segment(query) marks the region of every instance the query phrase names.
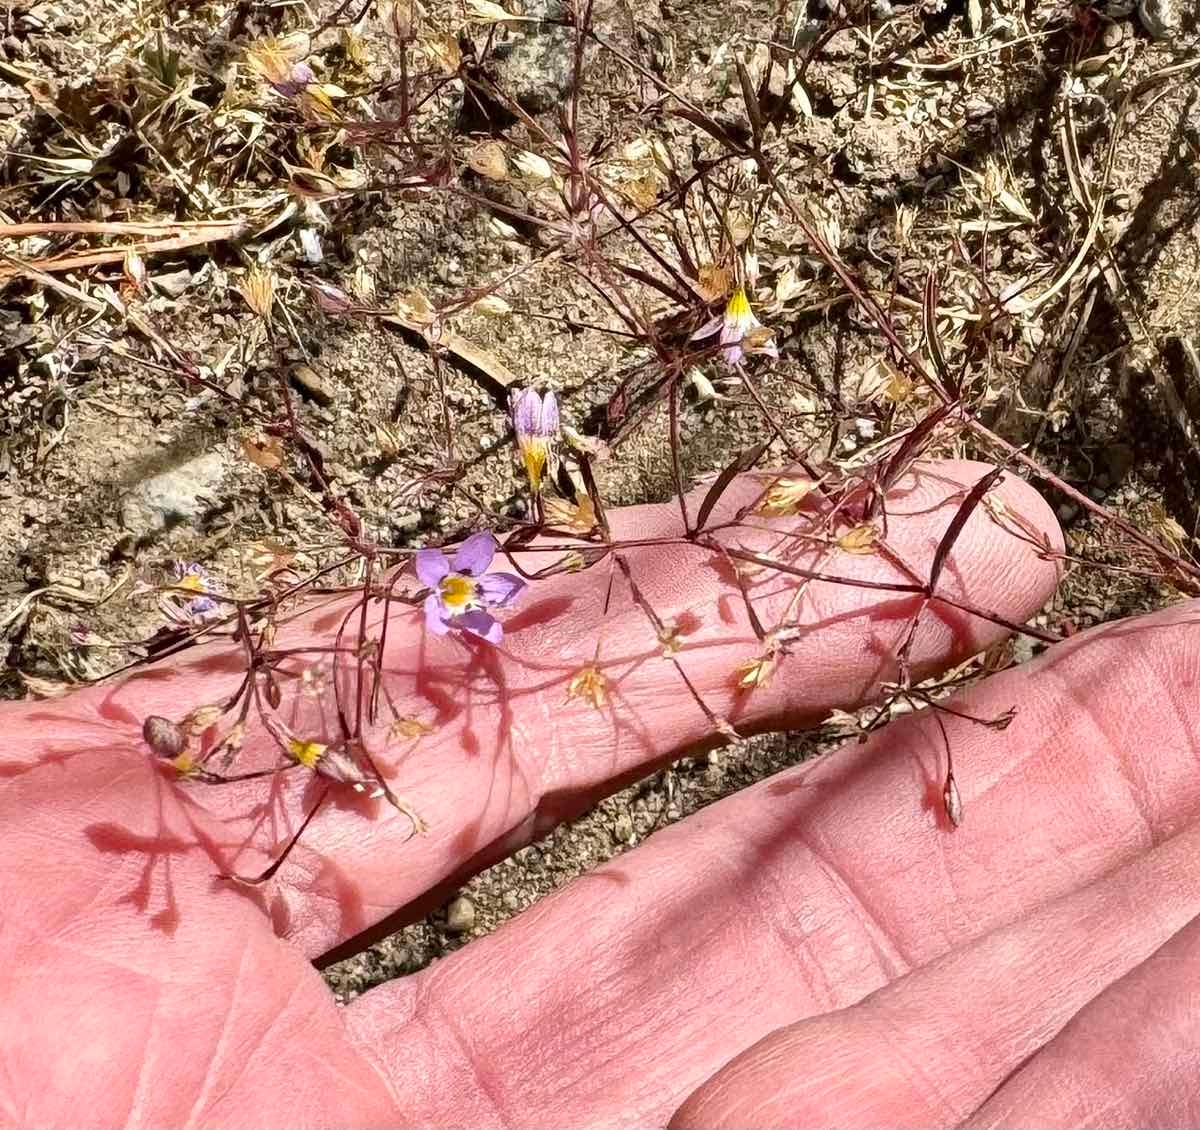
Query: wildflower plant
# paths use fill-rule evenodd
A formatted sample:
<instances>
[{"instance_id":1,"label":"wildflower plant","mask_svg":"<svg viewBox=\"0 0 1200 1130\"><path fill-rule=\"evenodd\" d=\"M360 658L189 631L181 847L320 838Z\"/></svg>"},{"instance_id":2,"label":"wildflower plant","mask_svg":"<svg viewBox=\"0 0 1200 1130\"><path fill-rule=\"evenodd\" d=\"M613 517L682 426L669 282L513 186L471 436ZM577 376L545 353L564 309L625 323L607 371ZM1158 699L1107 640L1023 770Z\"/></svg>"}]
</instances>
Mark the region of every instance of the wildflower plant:
<instances>
[{"instance_id":1,"label":"wildflower plant","mask_svg":"<svg viewBox=\"0 0 1200 1130\"><path fill-rule=\"evenodd\" d=\"M928 272L910 277L923 227L918 206L901 205L894 242L852 262L829 170L818 161L805 188L785 139L789 119L805 114L808 65L855 16L839 11L815 37L781 21L721 56L742 107L737 119L675 87L612 28L597 27L590 2L568 5L552 26L572 40L570 87L550 112L535 112L497 76L510 23L538 31L541 21L489 3L438 6L395 0L378 12L342 3L324 23L278 39L251 39L226 85L227 137L202 149L248 159L264 137L280 145L259 179L278 178L279 213L259 216L247 203L231 238L254 247L230 265L266 376L246 395L231 393L218 356L197 364L137 315L151 348L135 361L230 411L247 467L274 501L302 506L323 531L313 546L277 546L243 584L188 560L151 586L164 626L129 665L218 639L241 658L244 677L225 699L146 719L142 737L158 763L190 789L294 773L314 783L317 797L273 864L251 880L268 880L326 798L346 791L385 801L419 832L423 818L401 795L404 757L469 696L461 685L421 700L438 673L413 669L397 633L491 681L495 708L523 618L551 578L587 571L605 597L597 620L573 625L576 645L538 671L559 701L616 721L622 706L622 659L609 653L604 624L615 608L633 609L647 630L644 652L626 663L658 665L685 688L713 742L737 738L734 713L806 660L819 587L859 587L865 558L893 564L895 578L866 585L914 606L875 717L855 725L865 735L900 703L943 707L912 673L913 638L932 605L1050 642L1053 632L1011 623L940 584L964 524L976 511L1048 557L1054 550L997 504L992 475L964 491L925 576L908 576L891 543L889 499L923 455L970 453L1041 480L1119 535L1144 573L1186 591L1200 591L1200 570L1181 551L1110 512L984 421L990 378L1012 353L1012 327L1035 329L988 278L994 232L970 229L930 251ZM618 468L643 469L678 521L649 548L685 551L722 579L751 636L729 670L722 711L695 685L688 609L658 607L640 542L610 520ZM362 498L296 387L320 404L334 395L291 364L318 337L365 328L410 350L405 365L380 356L380 373L405 372L394 408L366 429L379 457L369 471L392 492L386 507ZM478 279L388 293L361 256L339 264L334 249L370 204L403 202L494 237L502 251ZM793 343L816 323L857 339L887 380L835 381ZM536 320L538 340L565 341L559 369L473 341L472 318L507 323ZM587 80L615 69L646 95L644 112L613 122L594 115ZM569 279L596 301L587 318L549 302L522 304L522 287ZM95 261L124 265L130 304L147 288L149 243ZM335 627L296 644L291 626L339 600ZM945 809L957 821L963 809L946 748ZM947 303L941 281L959 271L970 308ZM605 344L602 360L591 361L570 345L583 333ZM184 243L171 227L160 250L199 245ZM254 180L238 200L269 197ZM279 250L298 241L306 259ZM470 432L483 419L491 441ZM195 182L217 193L218 176Z\"/></svg>"}]
</instances>

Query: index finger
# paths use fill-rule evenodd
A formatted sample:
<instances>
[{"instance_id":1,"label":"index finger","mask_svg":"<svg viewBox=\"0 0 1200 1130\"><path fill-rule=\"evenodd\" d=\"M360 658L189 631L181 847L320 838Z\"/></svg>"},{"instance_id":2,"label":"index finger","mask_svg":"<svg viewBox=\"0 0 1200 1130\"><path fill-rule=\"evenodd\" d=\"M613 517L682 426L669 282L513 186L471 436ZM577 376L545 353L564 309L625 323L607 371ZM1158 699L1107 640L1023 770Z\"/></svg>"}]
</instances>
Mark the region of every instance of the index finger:
<instances>
[{"instance_id":1,"label":"index finger","mask_svg":"<svg viewBox=\"0 0 1200 1130\"><path fill-rule=\"evenodd\" d=\"M814 722L836 706L858 706L897 674L897 655L923 602L912 579L925 575L969 488L991 470L976 463L928 465L898 485L888 503L887 552L827 554L818 547L789 553L788 561L842 578L837 582L764 571L752 580L763 624L790 623L789 647L775 657L773 675L745 689L746 669L765 654L727 560L711 549L661 540L681 532L677 509L639 508L616 519L647 543L624 553L638 596L618 571L599 567L533 584L524 605L508 618L502 648L426 635L419 611L392 608L384 663L386 696L397 714L432 727L399 751L376 730L378 758L393 786L428 824L428 834L413 837L406 819L386 808L366 812L361 803L328 806L307 830L266 894L276 927L314 957L378 924L428 891L472 873L696 742L715 739L713 717L731 720L742 732ZM995 610L1001 618L1020 623L1041 606L1057 580L1057 567L977 509L968 518L940 574L939 594ZM136 726L147 714L167 714L228 694L241 677L238 652L208 648L176 661L170 674L131 679L117 690L90 691L84 709L118 711ZM265 800L261 782L207 791L201 797L219 821L243 821L252 848L235 860L238 872L252 872L290 837L311 797L302 780L273 781ZM986 648L1004 629L942 601L923 609L911 647L912 668L918 677ZM284 702L289 723L297 733L319 737L334 729L337 708L332 690ZM1058 538L1056 525L1044 502L1022 481L1008 475L995 494L1028 525ZM329 642L343 615L326 609L288 629L288 646ZM247 755L276 756L267 735L252 731L245 740ZM353 669L336 685L342 701L354 701ZM365 633L377 635L384 610L369 608ZM676 626L674 658L663 656L666 623ZM134 729L124 752L145 757ZM269 841L264 844L264 803L270 808Z\"/></svg>"}]
</instances>

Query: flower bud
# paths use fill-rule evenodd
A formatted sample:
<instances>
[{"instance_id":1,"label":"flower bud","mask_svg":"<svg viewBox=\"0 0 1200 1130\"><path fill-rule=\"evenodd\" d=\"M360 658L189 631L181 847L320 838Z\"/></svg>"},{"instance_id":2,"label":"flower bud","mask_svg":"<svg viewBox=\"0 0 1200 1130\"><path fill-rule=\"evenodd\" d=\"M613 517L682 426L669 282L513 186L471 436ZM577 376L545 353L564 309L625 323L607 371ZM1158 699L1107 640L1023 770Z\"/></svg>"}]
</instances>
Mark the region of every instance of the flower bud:
<instances>
[{"instance_id":1,"label":"flower bud","mask_svg":"<svg viewBox=\"0 0 1200 1130\"><path fill-rule=\"evenodd\" d=\"M539 493L552 443L559 435L560 419L558 406L553 391L542 395L532 388L523 388L510 393L510 412L516 435L518 449L533 491Z\"/></svg>"},{"instance_id":2,"label":"flower bud","mask_svg":"<svg viewBox=\"0 0 1200 1130\"><path fill-rule=\"evenodd\" d=\"M952 825L957 828L961 825L963 817L963 808L961 798L953 772L948 772L945 781L943 791L943 801L946 814Z\"/></svg>"}]
</instances>

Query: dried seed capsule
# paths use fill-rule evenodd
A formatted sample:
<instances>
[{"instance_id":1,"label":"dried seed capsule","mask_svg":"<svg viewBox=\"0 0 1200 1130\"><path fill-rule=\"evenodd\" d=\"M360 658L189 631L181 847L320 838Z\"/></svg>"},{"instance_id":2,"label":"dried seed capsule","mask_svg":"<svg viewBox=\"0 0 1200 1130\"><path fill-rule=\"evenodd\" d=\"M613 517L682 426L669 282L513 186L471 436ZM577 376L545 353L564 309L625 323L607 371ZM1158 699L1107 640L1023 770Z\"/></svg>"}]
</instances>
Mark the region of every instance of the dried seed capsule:
<instances>
[{"instance_id":1,"label":"dried seed capsule","mask_svg":"<svg viewBox=\"0 0 1200 1130\"><path fill-rule=\"evenodd\" d=\"M156 756L168 760L175 759L183 750L186 743L186 736L183 728L173 721L165 717L152 715L146 718L143 725L143 738Z\"/></svg>"},{"instance_id":2,"label":"dried seed capsule","mask_svg":"<svg viewBox=\"0 0 1200 1130\"><path fill-rule=\"evenodd\" d=\"M184 719L182 725L185 731L194 736L198 736L217 722L223 714L223 708L215 703L194 708Z\"/></svg>"},{"instance_id":3,"label":"dried seed capsule","mask_svg":"<svg viewBox=\"0 0 1200 1130\"><path fill-rule=\"evenodd\" d=\"M329 748L316 764L314 769L318 774L331 780L350 785L357 791L362 791L369 785L373 783L362 767L348 752L341 748Z\"/></svg>"},{"instance_id":4,"label":"dried seed capsule","mask_svg":"<svg viewBox=\"0 0 1200 1130\"><path fill-rule=\"evenodd\" d=\"M963 817L963 810L961 798L953 773L948 773L943 787L943 801L946 814L953 826L957 827L961 825Z\"/></svg>"}]
</instances>

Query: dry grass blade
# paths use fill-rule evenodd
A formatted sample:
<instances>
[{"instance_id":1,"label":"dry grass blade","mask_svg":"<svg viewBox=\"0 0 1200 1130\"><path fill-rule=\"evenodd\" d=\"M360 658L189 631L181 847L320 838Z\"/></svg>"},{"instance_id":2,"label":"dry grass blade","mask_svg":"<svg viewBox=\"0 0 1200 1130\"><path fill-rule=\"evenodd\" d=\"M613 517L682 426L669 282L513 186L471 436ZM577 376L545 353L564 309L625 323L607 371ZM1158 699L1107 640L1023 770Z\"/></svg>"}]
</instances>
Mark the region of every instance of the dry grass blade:
<instances>
[{"instance_id":1,"label":"dry grass blade","mask_svg":"<svg viewBox=\"0 0 1200 1130\"><path fill-rule=\"evenodd\" d=\"M743 452L722 470L706 493L698 511L694 526L688 533L703 532L708 519L735 477L748 471L756 465L772 442L768 439Z\"/></svg>"},{"instance_id":2,"label":"dry grass blade","mask_svg":"<svg viewBox=\"0 0 1200 1130\"><path fill-rule=\"evenodd\" d=\"M928 583L928 591L931 596L935 593L939 579L947 558L968 520L990 489L1006 474L1004 467L997 467L975 483L962 502L939 542L931 562Z\"/></svg>"},{"instance_id":3,"label":"dry grass blade","mask_svg":"<svg viewBox=\"0 0 1200 1130\"><path fill-rule=\"evenodd\" d=\"M955 397L960 396L960 390L949 369L941 342L937 322L938 304L938 285L936 272L931 271L928 275L923 293L922 315L925 338L936 373L948 391Z\"/></svg>"},{"instance_id":4,"label":"dry grass blade","mask_svg":"<svg viewBox=\"0 0 1200 1130\"><path fill-rule=\"evenodd\" d=\"M27 262L11 257L7 266L0 266L0 282L34 271L52 273L76 270L99 265L123 262L131 252L146 259L165 252L184 250L210 243L241 239L253 229L249 221L240 220L220 223L203 221L192 224L173 225L180 233L146 241L83 252L61 254ZM0 227L0 236L43 234L49 229L55 229L57 225L18 224ZM85 225L90 233L103 234L107 224ZM62 230L78 231L82 225L62 225Z\"/></svg>"}]
</instances>

